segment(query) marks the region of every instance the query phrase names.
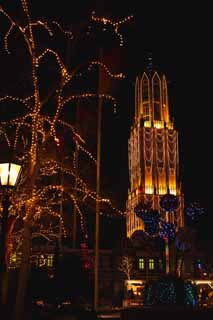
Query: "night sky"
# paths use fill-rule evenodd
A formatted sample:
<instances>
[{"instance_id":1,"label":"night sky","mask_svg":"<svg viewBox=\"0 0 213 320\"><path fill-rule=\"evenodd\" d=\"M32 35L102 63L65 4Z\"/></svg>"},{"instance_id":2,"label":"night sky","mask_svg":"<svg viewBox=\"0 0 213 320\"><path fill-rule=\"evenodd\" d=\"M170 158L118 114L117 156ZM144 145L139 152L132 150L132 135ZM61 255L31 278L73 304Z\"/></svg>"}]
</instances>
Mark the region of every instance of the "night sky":
<instances>
[{"instance_id":1,"label":"night sky","mask_svg":"<svg viewBox=\"0 0 213 320\"><path fill-rule=\"evenodd\" d=\"M209 50L210 27L208 17L208 7L192 6L177 2L158 2L151 1L144 3L140 1L130 1L120 11L134 14L134 22L129 24L129 30L127 34L127 52L123 66L128 78L121 93L122 97L121 114L122 121L123 139L121 143L123 147L122 151L127 153L126 139L129 135L129 127L132 123L134 112L134 82L137 74L143 71L147 63L147 53L152 53L154 67L165 74L168 82L170 113L174 120L175 126L179 133L180 163L180 168L185 196L186 204L192 201L199 201L206 211L206 227L212 221L211 214L212 204L210 200L211 188L207 186L211 171L210 150L210 100L210 69L211 62ZM122 175L125 175L127 162L124 153L120 165Z\"/></svg>"},{"instance_id":2,"label":"night sky","mask_svg":"<svg viewBox=\"0 0 213 320\"><path fill-rule=\"evenodd\" d=\"M52 17L69 25L80 22L94 9L113 19L119 19L132 14L134 18L122 28L125 46L116 53L115 59L110 59L110 66L114 72L124 72L127 77L121 84L113 86L112 90L118 101L118 112L116 116L104 115L103 134L103 149L102 166L103 182L116 203L119 203L121 209L125 209L125 203L129 186L128 173L127 144L131 125L133 121L134 111L134 84L136 76L145 69L148 52L152 53L154 67L165 74L168 81L168 89L170 105L170 113L174 120L175 126L179 133L180 159L180 166L186 203L193 201L199 201L206 211L202 222L203 228L210 235L210 225L213 220L211 216L212 204L210 197L211 188L210 184L211 167L210 154L211 150L210 133L210 105L211 101L210 74L210 47L211 43L210 24L208 17L208 8L193 2L193 6L185 2L145 1L101 1L79 1L71 8L72 1L45 1L45 9L43 5L44 1L33 0L32 5L35 15ZM17 3L17 11L19 1L10 1L4 0L0 2L10 9Z\"/></svg>"}]
</instances>

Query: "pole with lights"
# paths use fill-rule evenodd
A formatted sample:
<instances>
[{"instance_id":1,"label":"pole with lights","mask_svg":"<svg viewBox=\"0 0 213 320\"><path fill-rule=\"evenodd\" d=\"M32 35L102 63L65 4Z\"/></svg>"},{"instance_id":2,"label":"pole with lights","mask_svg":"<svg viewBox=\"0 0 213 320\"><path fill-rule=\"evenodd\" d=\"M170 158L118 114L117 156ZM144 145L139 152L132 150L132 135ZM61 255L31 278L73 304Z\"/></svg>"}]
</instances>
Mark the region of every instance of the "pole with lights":
<instances>
[{"instance_id":1,"label":"pole with lights","mask_svg":"<svg viewBox=\"0 0 213 320\"><path fill-rule=\"evenodd\" d=\"M7 241L7 231L8 221L10 202L10 198L12 190L16 185L21 171L21 166L17 164L11 163L0 163L0 169L1 203L2 208L1 217L1 227L0 250L0 269L1 293L0 291L1 304L4 305L6 304L7 278L7 263L6 259Z\"/></svg>"},{"instance_id":2,"label":"pole with lights","mask_svg":"<svg viewBox=\"0 0 213 320\"><path fill-rule=\"evenodd\" d=\"M98 311L99 301L99 242L100 234L99 236L100 222L100 179L101 157L101 135L102 113L102 99L101 95L102 91L102 81L101 66L99 66L99 89L98 110L98 116L97 137L97 157L96 178L96 213L95 234L95 255L94 278L95 282L94 283L94 308L97 312ZM100 56L100 61L102 61L103 57L103 51L101 47L99 54Z\"/></svg>"}]
</instances>

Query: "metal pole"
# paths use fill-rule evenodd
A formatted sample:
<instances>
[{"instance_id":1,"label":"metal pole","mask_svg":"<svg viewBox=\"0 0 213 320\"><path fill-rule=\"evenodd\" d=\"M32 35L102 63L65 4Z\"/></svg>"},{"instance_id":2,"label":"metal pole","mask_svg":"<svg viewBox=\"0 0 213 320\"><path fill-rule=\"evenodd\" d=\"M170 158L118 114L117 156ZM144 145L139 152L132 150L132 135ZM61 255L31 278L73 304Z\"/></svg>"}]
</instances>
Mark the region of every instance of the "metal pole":
<instances>
[{"instance_id":1,"label":"metal pole","mask_svg":"<svg viewBox=\"0 0 213 320\"><path fill-rule=\"evenodd\" d=\"M63 192L61 193L60 204L60 213L59 230L59 238L58 236L59 250L60 254L61 254L62 248L62 225L63 209ZM61 175L60 180L62 181L60 181L62 188L63 186L64 181L63 168L63 163L64 163L62 159L61 166L62 166L61 171Z\"/></svg>"},{"instance_id":2,"label":"metal pole","mask_svg":"<svg viewBox=\"0 0 213 320\"><path fill-rule=\"evenodd\" d=\"M170 258L169 243L169 238L165 238L165 260L166 270L166 274L169 274L170 270ZM166 219L165 219L168 224L169 220L169 213L167 212L164 214L166 215Z\"/></svg>"},{"instance_id":3,"label":"metal pole","mask_svg":"<svg viewBox=\"0 0 213 320\"><path fill-rule=\"evenodd\" d=\"M77 144L76 143L75 158L75 179L74 196L76 200L77 194L77 188L78 180L77 182L78 172L78 157L79 149ZM74 204L73 213L73 249L77 248L76 247L76 241L77 223L77 210L75 205ZM76 111L76 124L75 129L76 127L76 132L79 133L79 105L77 102Z\"/></svg>"},{"instance_id":4,"label":"metal pole","mask_svg":"<svg viewBox=\"0 0 213 320\"><path fill-rule=\"evenodd\" d=\"M98 91L99 95L98 104L98 114L97 135L97 157L96 178L96 213L95 234L95 259L94 280L95 280L94 287L94 307L96 311L98 310L99 298L99 229L100 207L100 174L101 152L101 133L102 111L102 99L101 95L102 87L101 66L99 66L99 86ZM102 49L100 49L100 61L102 61L102 57L103 53Z\"/></svg>"}]
</instances>

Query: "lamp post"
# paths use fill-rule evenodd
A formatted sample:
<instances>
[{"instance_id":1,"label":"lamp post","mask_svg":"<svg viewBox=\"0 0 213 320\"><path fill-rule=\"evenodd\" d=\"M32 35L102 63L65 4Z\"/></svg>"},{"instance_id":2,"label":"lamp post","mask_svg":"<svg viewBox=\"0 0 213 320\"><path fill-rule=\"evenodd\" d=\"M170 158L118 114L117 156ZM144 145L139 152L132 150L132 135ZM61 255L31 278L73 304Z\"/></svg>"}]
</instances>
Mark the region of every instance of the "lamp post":
<instances>
[{"instance_id":1,"label":"lamp post","mask_svg":"<svg viewBox=\"0 0 213 320\"><path fill-rule=\"evenodd\" d=\"M16 184L20 175L21 170L21 166L17 164L11 163L0 163L0 182L2 198L1 202L2 206L1 228L0 249L0 279L1 283L0 288L1 292L0 293L0 299L3 306L6 302L6 292L7 266L6 260L7 238L7 225L9 212L10 202L10 194L11 190Z\"/></svg>"}]
</instances>

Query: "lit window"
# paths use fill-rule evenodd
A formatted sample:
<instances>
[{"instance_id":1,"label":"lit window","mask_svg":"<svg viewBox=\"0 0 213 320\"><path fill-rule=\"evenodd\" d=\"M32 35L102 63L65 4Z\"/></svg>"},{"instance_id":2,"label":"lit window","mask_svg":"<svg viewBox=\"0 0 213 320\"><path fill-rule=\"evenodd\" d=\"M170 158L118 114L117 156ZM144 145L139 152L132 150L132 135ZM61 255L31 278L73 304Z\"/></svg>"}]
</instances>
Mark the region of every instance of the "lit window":
<instances>
[{"instance_id":1,"label":"lit window","mask_svg":"<svg viewBox=\"0 0 213 320\"><path fill-rule=\"evenodd\" d=\"M154 261L154 259L149 259L149 270L154 270L155 266Z\"/></svg>"},{"instance_id":2,"label":"lit window","mask_svg":"<svg viewBox=\"0 0 213 320\"><path fill-rule=\"evenodd\" d=\"M145 262L143 258L139 258L139 269L143 270L145 267Z\"/></svg>"},{"instance_id":3,"label":"lit window","mask_svg":"<svg viewBox=\"0 0 213 320\"><path fill-rule=\"evenodd\" d=\"M49 267L53 267L53 255L48 255L47 260L47 266Z\"/></svg>"},{"instance_id":4,"label":"lit window","mask_svg":"<svg viewBox=\"0 0 213 320\"><path fill-rule=\"evenodd\" d=\"M17 264L17 258L16 253L12 254L11 254L9 262L10 264L10 268L16 268Z\"/></svg>"}]
</instances>

